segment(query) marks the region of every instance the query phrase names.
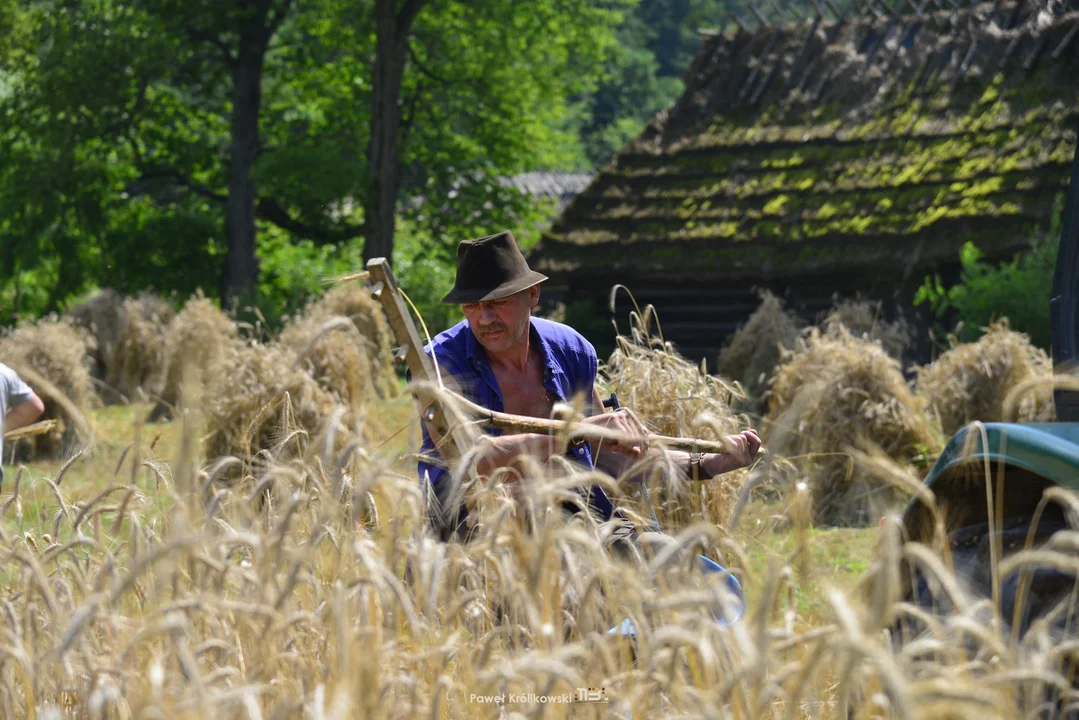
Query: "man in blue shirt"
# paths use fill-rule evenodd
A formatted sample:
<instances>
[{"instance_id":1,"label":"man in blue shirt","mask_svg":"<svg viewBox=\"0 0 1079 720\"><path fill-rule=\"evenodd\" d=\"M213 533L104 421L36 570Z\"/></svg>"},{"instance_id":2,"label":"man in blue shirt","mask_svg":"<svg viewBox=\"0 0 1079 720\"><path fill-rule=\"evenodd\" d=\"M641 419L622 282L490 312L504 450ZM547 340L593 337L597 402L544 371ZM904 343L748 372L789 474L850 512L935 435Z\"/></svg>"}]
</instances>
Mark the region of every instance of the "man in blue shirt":
<instances>
[{"instance_id":1,"label":"man in blue shirt","mask_svg":"<svg viewBox=\"0 0 1079 720\"><path fill-rule=\"evenodd\" d=\"M437 360L446 387L491 410L548 419L556 403L584 399L586 423L616 431L621 440L572 446L570 456L590 469L599 446L635 461L660 451L648 448L646 428L628 411L605 412L595 382L598 364L595 348L575 330L562 324L530 316L540 297L539 285L547 277L530 269L509 231L459 244L455 286L442 302L461 305L466 320L437 335L424 350ZM545 434L523 433L506 435L492 429L493 438L475 463L478 476L490 476L503 467L511 469L510 478L526 475L526 457L542 464L561 451L555 438ZM429 428L424 424L419 476L431 486L439 512L431 516L442 539L467 533L469 526L459 499L451 492L450 474L441 461ZM689 475L707 478L750 464L760 447L760 439L752 429L727 438L733 451L727 454L668 453ZM587 503L604 520L611 519L615 508L599 486L590 489Z\"/></svg>"}]
</instances>

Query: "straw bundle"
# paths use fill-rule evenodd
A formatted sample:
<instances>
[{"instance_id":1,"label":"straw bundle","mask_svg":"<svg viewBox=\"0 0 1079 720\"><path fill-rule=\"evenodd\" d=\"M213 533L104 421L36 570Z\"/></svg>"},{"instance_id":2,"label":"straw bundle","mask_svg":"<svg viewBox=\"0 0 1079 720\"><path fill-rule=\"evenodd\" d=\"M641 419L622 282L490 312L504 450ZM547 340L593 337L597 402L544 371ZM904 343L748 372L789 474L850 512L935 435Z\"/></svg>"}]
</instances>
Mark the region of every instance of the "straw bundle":
<instances>
[{"instance_id":1,"label":"straw bundle","mask_svg":"<svg viewBox=\"0 0 1079 720\"><path fill-rule=\"evenodd\" d=\"M85 301L70 308L65 315L71 323L85 332L87 336L87 351L92 377L104 382L115 362L114 357L120 336L123 310L123 297L110 287L100 291Z\"/></svg>"},{"instance_id":2,"label":"straw bundle","mask_svg":"<svg viewBox=\"0 0 1079 720\"><path fill-rule=\"evenodd\" d=\"M106 370L105 382L132 401L141 393L157 393L163 380L166 357L166 338L169 325L176 314L172 307L159 296L149 293L141 293L136 297L124 299L121 308L119 331L111 364Z\"/></svg>"},{"instance_id":3,"label":"straw bundle","mask_svg":"<svg viewBox=\"0 0 1079 720\"><path fill-rule=\"evenodd\" d=\"M857 299L837 299L833 307L821 320L819 325L827 333L837 333L842 326L855 337L879 342L888 355L897 359L901 358L911 339L911 331L905 320L901 317L894 321L889 321L882 316L880 303Z\"/></svg>"},{"instance_id":4,"label":"straw bundle","mask_svg":"<svg viewBox=\"0 0 1079 720\"><path fill-rule=\"evenodd\" d=\"M914 395L905 382L897 361L886 353L880 343L857 338L840 326L825 334L814 328L777 370L771 393L766 441L773 455L796 460L808 475L818 520L830 524L864 524L898 499L894 490L881 486L861 467L853 467L849 449L876 445L895 461L906 463L940 445L939 433L925 415L923 401Z\"/></svg>"},{"instance_id":5,"label":"straw bundle","mask_svg":"<svg viewBox=\"0 0 1079 720\"><path fill-rule=\"evenodd\" d=\"M619 335L616 339L617 347L601 371L607 386L618 393L622 404L630 407L649 428L659 434L686 437L706 437L698 434L698 419L703 413L713 418L713 429L725 434L737 432L743 429L730 407L731 400L744 398L744 392L739 385L708 374L699 366L679 355L671 344L652 334L651 328L656 316L650 305L642 315L633 314L630 336Z\"/></svg>"},{"instance_id":6,"label":"straw bundle","mask_svg":"<svg viewBox=\"0 0 1079 720\"><path fill-rule=\"evenodd\" d=\"M208 431L205 448L208 457L235 456L249 464L262 450L273 450L275 458L282 459L302 455L306 447L331 421L339 407L331 393L324 389L308 374L296 366L296 354L279 346L224 344L215 369L229 379L215 388L212 393L207 393L202 408L206 415Z\"/></svg>"},{"instance_id":7,"label":"straw bundle","mask_svg":"<svg viewBox=\"0 0 1079 720\"><path fill-rule=\"evenodd\" d=\"M0 339L0 361L13 368L44 402L45 408L41 420L56 419L56 427L50 432L20 442L20 457L25 459L55 457L65 454L89 439L90 431L84 417L85 411L98 403L90 374L85 335L71 324L53 317L34 324L24 324Z\"/></svg>"},{"instance_id":8,"label":"straw bundle","mask_svg":"<svg viewBox=\"0 0 1079 720\"><path fill-rule=\"evenodd\" d=\"M164 344L165 368L161 400L151 413L150 420L169 418L173 409L183 400L190 406L198 405L201 394L213 395L219 386L233 380L220 369L226 350L240 343L236 325L208 299L199 294L187 302L170 324Z\"/></svg>"},{"instance_id":9,"label":"straw bundle","mask_svg":"<svg viewBox=\"0 0 1079 720\"><path fill-rule=\"evenodd\" d=\"M759 398L765 388L780 359L782 350L793 348L803 323L794 313L784 308L782 301L774 294L766 290L761 292L761 304L748 319L725 343L719 355L717 369L721 375L740 382L750 397Z\"/></svg>"},{"instance_id":10,"label":"straw bundle","mask_svg":"<svg viewBox=\"0 0 1079 720\"><path fill-rule=\"evenodd\" d=\"M1017 420L1021 422L1050 421L1055 417L1050 380L1053 373L1052 364L1045 352L1032 345L1027 335L1009 329L1006 320L991 325L977 342L956 345L931 364L917 369L917 390L940 421L943 431L950 435L971 421L990 421ZM1015 418L1005 418L1004 408L1007 395L1022 383L1043 378L1047 381L1019 400Z\"/></svg>"},{"instance_id":11,"label":"straw bundle","mask_svg":"<svg viewBox=\"0 0 1079 720\"><path fill-rule=\"evenodd\" d=\"M354 287L338 287L305 308L303 313L288 323L279 338L282 345L302 354L301 366L340 402L352 406L361 405L372 399L384 399L396 395L397 387L391 360L391 333L381 308L365 289ZM346 326L328 328L326 324L341 316L351 321L353 332Z\"/></svg>"}]
</instances>

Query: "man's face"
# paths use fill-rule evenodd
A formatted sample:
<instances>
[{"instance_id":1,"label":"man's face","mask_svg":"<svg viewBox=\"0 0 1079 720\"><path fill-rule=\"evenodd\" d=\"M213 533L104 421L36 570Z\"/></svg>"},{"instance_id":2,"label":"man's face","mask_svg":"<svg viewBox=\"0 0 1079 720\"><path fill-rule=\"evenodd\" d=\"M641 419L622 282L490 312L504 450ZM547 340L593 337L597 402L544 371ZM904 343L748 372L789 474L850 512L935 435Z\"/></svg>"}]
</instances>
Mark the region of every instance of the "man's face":
<instances>
[{"instance_id":1,"label":"man's face","mask_svg":"<svg viewBox=\"0 0 1079 720\"><path fill-rule=\"evenodd\" d=\"M530 310L539 302L539 286L533 287L504 298L476 303L464 303L462 309L472 331L482 346L490 353L503 353L520 344L525 342L529 331Z\"/></svg>"}]
</instances>

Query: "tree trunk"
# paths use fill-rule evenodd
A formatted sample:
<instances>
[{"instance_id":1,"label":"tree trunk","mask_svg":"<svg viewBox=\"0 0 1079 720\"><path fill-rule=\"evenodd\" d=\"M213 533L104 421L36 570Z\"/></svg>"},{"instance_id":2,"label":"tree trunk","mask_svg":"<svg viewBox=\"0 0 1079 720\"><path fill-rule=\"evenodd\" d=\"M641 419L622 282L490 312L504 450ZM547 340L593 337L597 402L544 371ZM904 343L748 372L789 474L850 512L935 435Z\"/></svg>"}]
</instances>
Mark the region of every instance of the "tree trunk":
<instances>
[{"instance_id":1,"label":"tree trunk","mask_svg":"<svg viewBox=\"0 0 1079 720\"><path fill-rule=\"evenodd\" d=\"M242 36L232 73L231 148L229 168L229 182L226 218L227 253L223 283L223 298L232 302L251 299L259 279L259 263L256 251L256 226L255 222L256 188L252 173L260 148L259 118L261 99L261 78L266 44L261 40Z\"/></svg>"},{"instance_id":2,"label":"tree trunk","mask_svg":"<svg viewBox=\"0 0 1079 720\"><path fill-rule=\"evenodd\" d=\"M400 179L398 141L401 112L400 101L409 32L415 16L427 0L406 0L405 7L398 13L397 0L376 0L377 41L373 83L371 140L368 151L370 186L365 205L365 236L364 261L380 256L392 260L396 203Z\"/></svg>"}]
</instances>

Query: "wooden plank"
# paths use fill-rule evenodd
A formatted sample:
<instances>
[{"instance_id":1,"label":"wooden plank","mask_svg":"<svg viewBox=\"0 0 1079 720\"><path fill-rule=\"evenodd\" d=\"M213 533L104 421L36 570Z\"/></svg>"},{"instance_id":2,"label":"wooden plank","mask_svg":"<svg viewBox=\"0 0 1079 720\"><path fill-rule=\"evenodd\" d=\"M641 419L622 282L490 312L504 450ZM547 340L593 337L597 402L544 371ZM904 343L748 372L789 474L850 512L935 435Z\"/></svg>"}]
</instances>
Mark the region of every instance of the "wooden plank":
<instances>
[{"instance_id":1,"label":"wooden plank","mask_svg":"<svg viewBox=\"0 0 1079 720\"><path fill-rule=\"evenodd\" d=\"M882 47L884 47L891 34L899 22L895 19L889 19L886 23L879 38L867 55L865 61L865 65L866 69L871 68L877 55ZM875 32L875 26L871 25L868 29L869 34Z\"/></svg>"},{"instance_id":2,"label":"wooden plank","mask_svg":"<svg viewBox=\"0 0 1079 720\"><path fill-rule=\"evenodd\" d=\"M765 59L775 46L778 40L779 35L779 31L773 31L767 44L763 51L758 57L754 67L740 89L737 99L740 102L745 99L746 95L751 87L760 71Z\"/></svg>"},{"instance_id":3,"label":"wooden plank","mask_svg":"<svg viewBox=\"0 0 1079 720\"><path fill-rule=\"evenodd\" d=\"M1079 33L1079 21L1076 21L1057 47L1056 48L1051 55L1053 60L1057 60L1061 55L1067 46Z\"/></svg>"},{"instance_id":4,"label":"wooden plank","mask_svg":"<svg viewBox=\"0 0 1079 720\"><path fill-rule=\"evenodd\" d=\"M728 16L735 22L741 32L749 32L749 31L745 23L738 14L732 10L728 12Z\"/></svg>"},{"instance_id":5,"label":"wooden plank","mask_svg":"<svg viewBox=\"0 0 1079 720\"><path fill-rule=\"evenodd\" d=\"M972 34L972 38L971 43L965 56L960 65L957 77L957 81L967 75L973 63L973 59L977 48L977 36Z\"/></svg>"},{"instance_id":6,"label":"wooden plank","mask_svg":"<svg viewBox=\"0 0 1079 720\"><path fill-rule=\"evenodd\" d=\"M880 66L880 77L876 84L874 93L879 91L882 86L890 77L889 72L894 62L904 50L904 43L908 35L918 24L924 13L923 12L928 0L922 0L921 4L915 7L915 17L907 20L904 24L900 32L896 46L893 50ZM881 40L882 45L887 38Z\"/></svg>"},{"instance_id":7,"label":"wooden plank","mask_svg":"<svg viewBox=\"0 0 1079 720\"><path fill-rule=\"evenodd\" d=\"M1021 40L1021 36L1017 35L1010 40L1010 41L1002 54L997 67L998 71L1003 70L1008 60L1017 48Z\"/></svg>"},{"instance_id":8,"label":"wooden plank","mask_svg":"<svg viewBox=\"0 0 1079 720\"><path fill-rule=\"evenodd\" d=\"M1022 68L1025 74L1032 68L1048 41L1044 33L1037 38L1031 51L1022 63Z\"/></svg>"},{"instance_id":9,"label":"wooden plank","mask_svg":"<svg viewBox=\"0 0 1079 720\"><path fill-rule=\"evenodd\" d=\"M818 4L818 14L813 21L809 30L792 64L790 73L780 92L785 95L793 83L803 62L813 39L823 19L823 14L819 9Z\"/></svg>"},{"instance_id":10,"label":"wooden plank","mask_svg":"<svg viewBox=\"0 0 1079 720\"><path fill-rule=\"evenodd\" d=\"M1009 17L1005 24L1004 29L1012 29L1018 26L1022 20L1024 0L1017 0Z\"/></svg>"},{"instance_id":11,"label":"wooden plank","mask_svg":"<svg viewBox=\"0 0 1079 720\"><path fill-rule=\"evenodd\" d=\"M928 89L931 94L936 92L941 83L946 82L946 76L947 70L955 51L956 41L954 36L950 36L943 48L938 55L939 58L938 67L934 69L934 74Z\"/></svg>"},{"instance_id":12,"label":"wooden plank","mask_svg":"<svg viewBox=\"0 0 1079 720\"><path fill-rule=\"evenodd\" d=\"M794 91L801 91L812 75L828 47L836 41L846 25L842 20L833 25L827 33L820 53L813 57L807 65L798 82L794 86ZM792 78L797 69L797 67L792 70Z\"/></svg>"},{"instance_id":13,"label":"wooden plank","mask_svg":"<svg viewBox=\"0 0 1079 720\"><path fill-rule=\"evenodd\" d=\"M787 12L785 8L777 6L774 0L768 0L769 7L771 8L776 18L779 25L782 26L787 24Z\"/></svg>"},{"instance_id":14,"label":"wooden plank","mask_svg":"<svg viewBox=\"0 0 1079 720\"><path fill-rule=\"evenodd\" d=\"M54 430L57 425L57 419L49 419L18 428L5 433L3 438L5 442L9 442L45 434Z\"/></svg>"},{"instance_id":15,"label":"wooden plank","mask_svg":"<svg viewBox=\"0 0 1079 720\"><path fill-rule=\"evenodd\" d=\"M913 0L904 0L911 10L913 10L915 17L921 17L922 13L922 8L915 4Z\"/></svg>"},{"instance_id":16,"label":"wooden plank","mask_svg":"<svg viewBox=\"0 0 1079 720\"><path fill-rule=\"evenodd\" d=\"M758 30L765 28L770 28L772 25L757 8L755 3L750 3L750 9L760 24Z\"/></svg>"},{"instance_id":17,"label":"wooden plank","mask_svg":"<svg viewBox=\"0 0 1079 720\"><path fill-rule=\"evenodd\" d=\"M750 100L750 105L756 105L765 90L772 82L782 66L783 57L777 57L772 69L766 77L762 81L751 95Z\"/></svg>"}]
</instances>

